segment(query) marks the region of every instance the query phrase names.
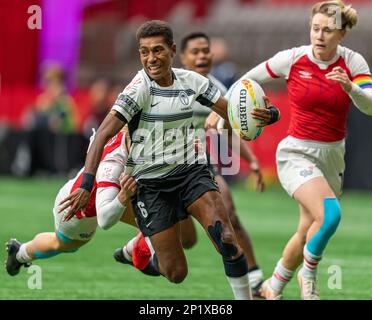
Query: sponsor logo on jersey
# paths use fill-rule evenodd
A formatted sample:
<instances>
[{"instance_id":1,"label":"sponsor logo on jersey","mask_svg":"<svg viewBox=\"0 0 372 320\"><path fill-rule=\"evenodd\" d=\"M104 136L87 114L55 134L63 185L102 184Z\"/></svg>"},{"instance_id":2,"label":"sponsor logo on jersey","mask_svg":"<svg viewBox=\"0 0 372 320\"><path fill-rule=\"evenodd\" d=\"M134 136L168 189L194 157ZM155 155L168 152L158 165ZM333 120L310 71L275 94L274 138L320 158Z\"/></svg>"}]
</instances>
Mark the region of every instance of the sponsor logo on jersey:
<instances>
[{"instance_id":1,"label":"sponsor logo on jersey","mask_svg":"<svg viewBox=\"0 0 372 320\"><path fill-rule=\"evenodd\" d=\"M178 96L182 104L187 106L189 104L189 100L188 96L186 92L181 90L182 91L180 91Z\"/></svg>"},{"instance_id":2,"label":"sponsor logo on jersey","mask_svg":"<svg viewBox=\"0 0 372 320\"><path fill-rule=\"evenodd\" d=\"M312 79L312 74L309 72L301 70L300 72L299 70L300 77L306 79Z\"/></svg>"},{"instance_id":3,"label":"sponsor logo on jersey","mask_svg":"<svg viewBox=\"0 0 372 320\"><path fill-rule=\"evenodd\" d=\"M156 102L158 103L153 103L151 104L151 108L152 108L159 104L161 102Z\"/></svg>"}]
</instances>

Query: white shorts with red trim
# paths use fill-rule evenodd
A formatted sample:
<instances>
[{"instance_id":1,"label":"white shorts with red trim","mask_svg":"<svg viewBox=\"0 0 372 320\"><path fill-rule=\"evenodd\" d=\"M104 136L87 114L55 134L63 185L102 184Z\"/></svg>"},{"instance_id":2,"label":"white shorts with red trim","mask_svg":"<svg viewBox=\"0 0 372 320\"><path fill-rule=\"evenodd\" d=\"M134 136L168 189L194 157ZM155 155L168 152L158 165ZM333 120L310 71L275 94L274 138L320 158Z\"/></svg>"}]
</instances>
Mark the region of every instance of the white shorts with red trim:
<instances>
[{"instance_id":1,"label":"white shorts with red trim","mask_svg":"<svg viewBox=\"0 0 372 320\"><path fill-rule=\"evenodd\" d=\"M279 143L276 154L276 158L278 175L281 184L288 194L292 197L296 190L303 184L316 177L323 176L327 181L330 187L333 191L336 197L340 197L342 193L342 188L345 166L344 158L345 150L345 140L334 142L323 142L304 140L288 136Z\"/></svg>"},{"instance_id":2,"label":"white shorts with red trim","mask_svg":"<svg viewBox=\"0 0 372 320\"><path fill-rule=\"evenodd\" d=\"M54 216L55 228L57 234L62 234L66 238L70 240L89 241L94 235L98 224L96 216L92 217L83 217L79 219L75 216L68 221L63 221L67 209L59 214L58 211L60 202L69 195L69 190L71 189L71 185L68 182L59 192L55 200L53 211Z\"/></svg>"}]
</instances>

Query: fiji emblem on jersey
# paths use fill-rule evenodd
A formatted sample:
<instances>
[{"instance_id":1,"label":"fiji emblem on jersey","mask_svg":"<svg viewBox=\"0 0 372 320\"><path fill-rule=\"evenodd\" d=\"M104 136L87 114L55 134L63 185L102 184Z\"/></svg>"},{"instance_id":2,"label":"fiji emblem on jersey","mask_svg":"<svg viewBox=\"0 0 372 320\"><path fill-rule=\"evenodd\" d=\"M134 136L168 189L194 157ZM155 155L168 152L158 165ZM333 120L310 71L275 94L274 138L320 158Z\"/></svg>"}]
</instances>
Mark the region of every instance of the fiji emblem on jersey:
<instances>
[{"instance_id":1,"label":"fiji emblem on jersey","mask_svg":"<svg viewBox=\"0 0 372 320\"><path fill-rule=\"evenodd\" d=\"M189 98L186 92L181 90L182 91L180 91L178 96L182 104L187 106L189 103Z\"/></svg>"},{"instance_id":2,"label":"fiji emblem on jersey","mask_svg":"<svg viewBox=\"0 0 372 320\"><path fill-rule=\"evenodd\" d=\"M300 77L306 79L312 79L312 74L309 72L301 70L300 72L299 70Z\"/></svg>"}]
</instances>

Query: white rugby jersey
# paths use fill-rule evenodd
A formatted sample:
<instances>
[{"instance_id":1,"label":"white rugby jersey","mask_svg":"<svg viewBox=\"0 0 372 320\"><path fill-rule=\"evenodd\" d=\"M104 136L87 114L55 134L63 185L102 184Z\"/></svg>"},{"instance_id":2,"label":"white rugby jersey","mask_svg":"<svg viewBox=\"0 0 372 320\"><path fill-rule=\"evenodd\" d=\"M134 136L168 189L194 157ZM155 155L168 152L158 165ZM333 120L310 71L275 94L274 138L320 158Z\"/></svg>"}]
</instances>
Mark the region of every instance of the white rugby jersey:
<instances>
[{"instance_id":1,"label":"white rugby jersey","mask_svg":"<svg viewBox=\"0 0 372 320\"><path fill-rule=\"evenodd\" d=\"M131 82L118 97L112 109L118 111L128 121L132 144L126 167L126 173L130 172L138 179L150 179L168 176L182 171L195 161L194 138L194 111L197 102L205 106L210 107L218 100L221 94L217 87L208 79L195 72L176 68L172 68L173 84L167 87L162 87L149 77L143 69L139 71Z\"/></svg>"}]
</instances>

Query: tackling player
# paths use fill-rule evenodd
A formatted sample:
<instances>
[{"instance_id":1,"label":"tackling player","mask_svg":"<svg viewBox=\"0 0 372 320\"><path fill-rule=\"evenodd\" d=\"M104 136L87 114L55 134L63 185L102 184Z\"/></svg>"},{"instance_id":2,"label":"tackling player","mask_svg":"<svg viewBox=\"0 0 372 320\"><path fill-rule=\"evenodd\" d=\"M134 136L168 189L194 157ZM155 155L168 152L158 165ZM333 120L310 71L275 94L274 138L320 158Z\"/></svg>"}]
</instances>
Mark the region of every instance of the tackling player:
<instances>
[{"instance_id":1,"label":"tackling player","mask_svg":"<svg viewBox=\"0 0 372 320\"><path fill-rule=\"evenodd\" d=\"M6 269L9 275L14 276L18 274L22 266L28 267L33 260L49 258L62 253L75 252L82 246L88 243L94 235L98 224L103 229L107 230L120 220L136 227L133 216L133 207L128 203L130 194L135 191L135 182L133 178L128 176L120 180L128 154L130 142L128 135L123 129L107 143L104 150L87 208L84 211L80 210L71 220L63 221L64 214L58 214L60 202L80 185L84 168L78 173L76 177L67 182L60 190L56 198L53 210L55 225L55 232L47 232L36 235L33 240L22 244L15 239L9 240L6 245L8 253L6 264Z\"/></svg>"}]
</instances>

